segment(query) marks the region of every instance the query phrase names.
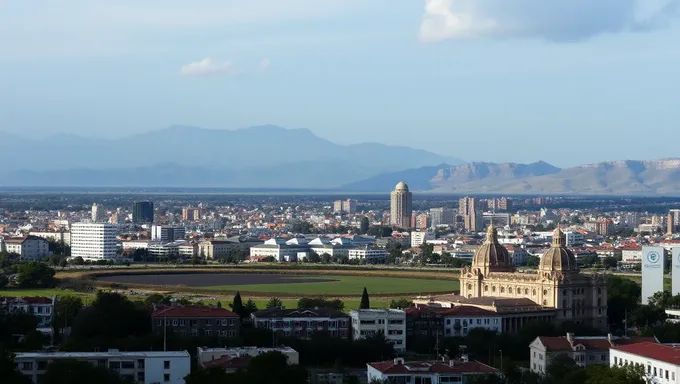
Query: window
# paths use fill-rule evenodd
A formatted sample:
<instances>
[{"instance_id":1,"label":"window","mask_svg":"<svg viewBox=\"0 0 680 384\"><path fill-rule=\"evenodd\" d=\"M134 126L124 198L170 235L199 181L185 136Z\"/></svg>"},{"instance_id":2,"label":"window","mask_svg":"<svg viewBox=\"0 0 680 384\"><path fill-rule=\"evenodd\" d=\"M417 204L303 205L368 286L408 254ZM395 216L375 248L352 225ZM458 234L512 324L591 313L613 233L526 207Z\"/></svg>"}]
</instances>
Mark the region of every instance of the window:
<instances>
[{"instance_id":1,"label":"window","mask_svg":"<svg viewBox=\"0 0 680 384\"><path fill-rule=\"evenodd\" d=\"M109 369L113 370L120 369L121 363L118 361L112 361L110 362L109 363Z\"/></svg>"},{"instance_id":2,"label":"window","mask_svg":"<svg viewBox=\"0 0 680 384\"><path fill-rule=\"evenodd\" d=\"M182 319L180 320L179 321L179 325L183 327L186 326L186 320Z\"/></svg>"},{"instance_id":3,"label":"window","mask_svg":"<svg viewBox=\"0 0 680 384\"><path fill-rule=\"evenodd\" d=\"M47 367L47 361L38 361L37 364L37 369L40 370L45 370Z\"/></svg>"},{"instance_id":4,"label":"window","mask_svg":"<svg viewBox=\"0 0 680 384\"><path fill-rule=\"evenodd\" d=\"M164 374L163 376L164 382L170 382L170 374Z\"/></svg>"},{"instance_id":5,"label":"window","mask_svg":"<svg viewBox=\"0 0 680 384\"><path fill-rule=\"evenodd\" d=\"M145 377L144 372L138 372L137 375L137 381L139 382L143 382L145 381Z\"/></svg>"},{"instance_id":6,"label":"window","mask_svg":"<svg viewBox=\"0 0 680 384\"><path fill-rule=\"evenodd\" d=\"M198 330L196 329L192 329L191 332L191 336L195 336L194 337L198 336Z\"/></svg>"},{"instance_id":7,"label":"window","mask_svg":"<svg viewBox=\"0 0 680 384\"><path fill-rule=\"evenodd\" d=\"M157 326L162 326L162 321L163 320L159 319L157 321Z\"/></svg>"},{"instance_id":8,"label":"window","mask_svg":"<svg viewBox=\"0 0 680 384\"><path fill-rule=\"evenodd\" d=\"M172 325L175 327L178 326L178 321L177 319L173 319L172 321Z\"/></svg>"},{"instance_id":9,"label":"window","mask_svg":"<svg viewBox=\"0 0 680 384\"><path fill-rule=\"evenodd\" d=\"M205 330L205 336L210 336L212 335L212 331L210 330Z\"/></svg>"},{"instance_id":10,"label":"window","mask_svg":"<svg viewBox=\"0 0 680 384\"><path fill-rule=\"evenodd\" d=\"M208 326L212 326L212 320L210 319L206 319L205 321L205 325Z\"/></svg>"},{"instance_id":11,"label":"window","mask_svg":"<svg viewBox=\"0 0 680 384\"><path fill-rule=\"evenodd\" d=\"M22 364L22 370L32 370L33 368L33 363L31 362L25 362L23 363Z\"/></svg>"},{"instance_id":12,"label":"window","mask_svg":"<svg viewBox=\"0 0 680 384\"><path fill-rule=\"evenodd\" d=\"M228 333L228 337L235 337L236 333L234 330L229 330Z\"/></svg>"},{"instance_id":13,"label":"window","mask_svg":"<svg viewBox=\"0 0 680 384\"><path fill-rule=\"evenodd\" d=\"M164 369L170 369L170 361L164 361Z\"/></svg>"},{"instance_id":14,"label":"window","mask_svg":"<svg viewBox=\"0 0 680 384\"><path fill-rule=\"evenodd\" d=\"M144 369L145 367L145 360L143 359L138 359L137 362L137 367L140 369Z\"/></svg>"},{"instance_id":15,"label":"window","mask_svg":"<svg viewBox=\"0 0 680 384\"><path fill-rule=\"evenodd\" d=\"M134 369L134 361L123 361L121 364L121 368L124 369Z\"/></svg>"}]
</instances>

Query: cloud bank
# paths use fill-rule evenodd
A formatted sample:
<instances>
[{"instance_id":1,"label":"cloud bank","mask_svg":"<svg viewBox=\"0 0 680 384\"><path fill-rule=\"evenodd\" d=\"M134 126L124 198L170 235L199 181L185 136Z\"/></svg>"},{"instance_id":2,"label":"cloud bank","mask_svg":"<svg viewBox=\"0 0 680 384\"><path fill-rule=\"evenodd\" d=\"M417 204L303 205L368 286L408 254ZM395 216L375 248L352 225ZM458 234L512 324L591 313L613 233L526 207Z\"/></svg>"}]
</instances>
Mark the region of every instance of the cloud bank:
<instances>
[{"instance_id":1,"label":"cloud bank","mask_svg":"<svg viewBox=\"0 0 680 384\"><path fill-rule=\"evenodd\" d=\"M656 28L679 14L680 0L425 0L425 13L420 28L420 39L425 42L433 42L451 39L485 37L536 37L559 42L583 40L600 34L630 31L644 31Z\"/></svg>"},{"instance_id":2,"label":"cloud bank","mask_svg":"<svg viewBox=\"0 0 680 384\"><path fill-rule=\"evenodd\" d=\"M218 62L208 57L203 60L187 64L181 67L179 73L185 76L232 76L258 72L259 73L266 72L269 68L271 64L270 60L266 58L261 60L257 67L255 69L245 70L238 70L231 61L226 61Z\"/></svg>"}]
</instances>

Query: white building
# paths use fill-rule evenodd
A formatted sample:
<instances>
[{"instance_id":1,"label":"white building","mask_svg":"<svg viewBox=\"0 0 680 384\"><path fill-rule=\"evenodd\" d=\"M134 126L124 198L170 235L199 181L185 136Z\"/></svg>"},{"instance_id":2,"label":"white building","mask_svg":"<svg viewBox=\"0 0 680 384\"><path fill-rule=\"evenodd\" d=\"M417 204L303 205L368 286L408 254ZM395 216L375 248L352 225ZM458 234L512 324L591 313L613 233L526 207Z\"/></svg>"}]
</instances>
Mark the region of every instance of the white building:
<instances>
[{"instance_id":1,"label":"white building","mask_svg":"<svg viewBox=\"0 0 680 384\"><path fill-rule=\"evenodd\" d=\"M415 248L420 246L424 244L429 240L433 240L434 239L434 235L430 232L422 231L414 231L410 233L411 243L411 247Z\"/></svg>"},{"instance_id":2,"label":"white building","mask_svg":"<svg viewBox=\"0 0 680 384\"><path fill-rule=\"evenodd\" d=\"M494 331L497 333L502 333L502 316L496 312L491 311L471 306L455 306L455 307L443 309L444 323L444 332L446 337L457 336L467 336L468 332L475 328L479 328Z\"/></svg>"},{"instance_id":3,"label":"white building","mask_svg":"<svg viewBox=\"0 0 680 384\"><path fill-rule=\"evenodd\" d=\"M156 225L152 225L151 232L151 241L171 242L184 239L186 234L186 230L185 227L178 226Z\"/></svg>"},{"instance_id":4,"label":"white building","mask_svg":"<svg viewBox=\"0 0 680 384\"><path fill-rule=\"evenodd\" d=\"M564 232L566 239L566 246L569 247L578 246L583 244L585 240L585 238L583 234L579 232L573 231L566 231Z\"/></svg>"},{"instance_id":5,"label":"white building","mask_svg":"<svg viewBox=\"0 0 680 384\"><path fill-rule=\"evenodd\" d=\"M378 332L383 333L388 342L392 344L395 350L406 350L406 314L404 310L396 309L361 309L359 310L352 310L350 314L352 325L353 339L356 340L372 335Z\"/></svg>"},{"instance_id":6,"label":"white building","mask_svg":"<svg viewBox=\"0 0 680 384\"><path fill-rule=\"evenodd\" d=\"M315 253L319 255L326 253L333 257L342 257L346 258L348 257L351 246L346 244L351 242L336 241L332 241L327 238L322 238L320 237L313 240L308 243L310 251Z\"/></svg>"},{"instance_id":7,"label":"white building","mask_svg":"<svg viewBox=\"0 0 680 384\"><path fill-rule=\"evenodd\" d=\"M50 255L53 253L49 250L49 242L42 238L31 236L22 236L24 237L12 238L8 238L4 239L0 237L0 251L11 253L15 253L19 255L21 260L37 260Z\"/></svg>"},{"instance_id":8,"label":"white building","mask_svg":"<svg viewBox=\"0 0 680 384\"><path fill-rule=\"evenodd\" d=\"M16 353L15 358L16 365L21 373L30 377L33 383L38 383L40 375L44 373L49 363L58 360L68 359L88 362L94 365L101 366L118 372L123 379L140 384L155 384L159 383L184 384L184 379L190 372L190 356L187 351L147 352L121 352L117 350L110 350L106 352L34 352Z\"/></svg>"},{"instance_id":9,"label":"white building","mask_svg":"<svg viewBox=\"0 0 680 384\"><path fill-rule=\"evenodd\" d=\"M364 248L349 249L348 254L348 259L354 259L370 261L381 261L386 260L389 254L385 249L371 248L366 247Z\"/></svg>"},{"instance_id":10,"label":"white building","mask_svg":"<svg viewBox=\"0 0 680 384\"><path fill-rule=\"evenodd\" d=\"M645 376L643 377L647 383L656 384L666 384L677 383L676 380L680 380L680 348L675 346L659 344L651 342L644 342L621 346L613 347L610 352L609 361L610 366L623 366L627 365L640 366L644 367Z\"/></svg>"},{"instance_id":11,"label":"white building","mask_svg":"<svg viewBox=\"0 0 680 384\"><path fill-rule=\"evenodd\" d=\"M65 245L70 246L71 240L71 236L70 232L66 231L52 232L32 231L27 234L30 236L39 237L48 240L48 241L61 242Z\"/></svg>"},{"instance_id":12,"label":"white building","mask_svg":"<svg viewBox=\"0 0 680 384\"><path fill-rule=\"evenodd\" d=\"M37 330L46 335L52 335L52 322L54 311L54 307L56 303L56 296L50 297L18 297L6 298L2 304L10 313L17 312L32 314L36 317L38 323L37 326Z\"/></svg>"},{"instance_id":13,"label":"white building","mask_svg":"<svg viewBox=\"0 0 680 384\"><path fill-rule=\"evenodd\" d=\"M407 362L402 358L396 358L390 361L369 363L367 365L367 382L385 382L397 384L419 384L462 383L468 382L470 376L477 375L494 374L499 372L494 368L476 361L469 361L466 355L459 360L445 358L441 360L433 361L419 361Z\"/></svg>"},{"instance_id":14,"label":"white building","mask_svg":"<svg viewBox=\"0 0 680 384\"><path fill-rule=\"evenodd\" d=\"M305 253L309 252L309 245L305 240L296 238L295 239L287 240L280 238L273 238L264 242L264 244L253 246L250 249L250 260L259 260L271 256L277 261L282 262L293 262L297 261L298 253Z\"/></svg>"},{"instance_id":15,"label":"white building","mask_svg":"<svg viewBox=\"0 0 680 384\"><path fill-rule=\"evenodd\" d=\"M93 203L91 211L91 218L94 223L98 223L98 222L102 221L103 215L102 209L95 203Z\"/></svg>"},{"instance_id":16,"label":"white building","mask_svg":"<svg viewBox=\"0 0 680 384\"><path fill-rule=\"evenodd\" d=\"M81 257L85 260L107 260L116 258L116 236L118 231L118 227L112 224L94 223L76 223L71 226L71 236L72 240L71 251L71 258Z\"/></svg>"}]
</instances>

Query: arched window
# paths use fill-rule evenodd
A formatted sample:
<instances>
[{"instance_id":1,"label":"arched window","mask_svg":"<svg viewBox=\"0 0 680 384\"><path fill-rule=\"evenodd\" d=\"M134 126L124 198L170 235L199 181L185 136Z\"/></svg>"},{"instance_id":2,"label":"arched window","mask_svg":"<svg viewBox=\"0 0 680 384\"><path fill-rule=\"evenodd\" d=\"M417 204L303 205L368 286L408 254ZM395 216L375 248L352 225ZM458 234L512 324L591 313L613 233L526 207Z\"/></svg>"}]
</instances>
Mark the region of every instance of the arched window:
<instances>
[{"instance_id":1,"label":"arched window","mask_svg":"<svg viewBox=\"0 0 680 384\"><path fill-rule=\"evenodd\" d=\"M602 304L602 300L603 299L599 298L597 300L597 305L598 307L602 305L601 302Z\"/></svg>"},{"instance_id":2,"label":"arched window","mask_svg":"<svg viewBox=\"0 0 680 384\"><path fill-rule=\"evenodd\" d=\"M524 292L526 296L527 294L528 296L529 292L528 287L527 289L526 287Z\"/></svg>"},{"instance_id":3,"label":"arched window","mask_svg":"<svg viewBox=\"0 0 680 384\"><path fill-rule=\"evenodd\" d=\"M533 289L532 291L532 295L535 296L536 296L536 289Z\"/></svg>"},{"instance_id":4,"label":"arched window","mask_svg":"<svg viewBox=\"0 0 680 384\"><path fill-rule=\"evenodd\" d=\"M488 290L488 285L485 285L484 287L484 291L487 292Z\"/></svg>"},{"instance_id":5,"label":"arched window","mask_svg":"<svg viewBox=\"0 0 680 384\"><path fill-rule=\"evenodd\" d=\"M544 289L543 291L543 295L547 295L548 293L548 291Z\"/></svg>"},{"instance_id":6,"label":"arched window","mask_svg":"<svg viewBox=\"0 0 680 384\"><path fill-rule=\"evenodd\" d=\"M508 293L511 294L513 293L513 291L512 287L508 287Z\"/></svg>"},{"instance_id":7,"label":"arched window","mask_svg":"<svg viewBox=\"0 0 680 384\"><path fill-rule=\"evenodd\" d=\"M468 290L472 290L472 284L468 284L467 287Z\"/></svg>"},{"instance_id":8,"label":"arched window","mask_svg":"<svg viewBox=\"0 0 680 384\"><path fill-rule=\"evenodd\" d=\"M505 287L501 287L500 290L501 293L505 293Z\"/></svg>"},{"instance_id":9,"label":"arched window","mask_svg":"<svg viewBox=\"0 0 680 384\"><path fill-rule=\"evenodd\" d=\"M598 288L597 291L598 294L601 294L602 293L602 289L600 288Z\"/></svg>"},{"instance_id":10,"label":"arched window","mask_svg":"<svg viewBox=\"0 0 680 384\"><path fill-rule=\"evenodd\" d=\"M496 292L496 286L492 286L492 292Z\"/></svg>"},{"instance_id":11,"label":"arched window","mask_svg":"<svg viewBox=\"0 0 680 384\"><path fill-rule=\"evenodd\" d=\"M547 304L547 300L544 299L543 301L543 305L546 306Z\"/></svg>"}]
</instances>

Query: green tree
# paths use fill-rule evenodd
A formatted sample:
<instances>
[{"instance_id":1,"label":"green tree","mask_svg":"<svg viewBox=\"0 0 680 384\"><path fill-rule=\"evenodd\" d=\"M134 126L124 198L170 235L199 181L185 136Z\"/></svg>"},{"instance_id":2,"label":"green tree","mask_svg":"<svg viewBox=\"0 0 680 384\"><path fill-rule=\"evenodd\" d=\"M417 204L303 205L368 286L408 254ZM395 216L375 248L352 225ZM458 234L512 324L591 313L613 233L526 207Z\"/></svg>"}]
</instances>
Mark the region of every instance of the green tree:
<instances>
[{"instance_id":1,"label":"green tree","mask_svg":"<svg viewBox=\"0 0 680 384\"><path fill-rule=\"evenodd\" d=\"M527 258L526 266L530 268L536 268L539 266L540 262L540 258L536 256L532 255L528 255Z\"/></svg>"},{"instance_id":2,"label":"green tree","mask_svg":"<svg viewBox=\"0 0 680 384\"><path fill-rule=\"evenodd\" d=\"M230 375L226 373L225 369L218 367L213 367L206 369L192 369L192 372L184 378L186 384L222 384L229 383L229 379Z\"/></svg>"},{"instance_id":3,"label":"green tree","mask_svg":"<svg viewBox=\"0 0 680 384\"><path fill-rule=\"evenodd\" d=\"M0 371L2 374L2 384L31 384L32 382L29 377L24 375L18 370L14 361L14 354L0 346Z\"/></svg>"},{"instance_id":4,"label":"green tree","mask_svg":"<svg viewBox=\"0 0 680 384\"><path fill-rule=\"evenodd\" d=\"M295 384L306 383L308 378L308 371L299 365L289 365L285 355L278 351L274 351L261 354L255 357L251 358L246 369L231 375L228 382L236 384L250 384L254 383L263 384Z\"/></svg>"},{"instance_id":5,"label":"green tree","mask_svg":"<svg viewBox=\"0 0 680 384\"><path fill-rule=\"evenodd\" d=\"M298 300L297 307L298 309L313 308L320 308L335 309L340 311L344 311L344 302L339 299L334 299L332 300L321 297L303 297Z\"/></svg>"},{"instance_id":6,"label":"green tree","mask_svg":"<svg viewBox=\"0 0 680 384\"><path fill-rule=\"evenodd\" d=\"M321 262L321 259L319 255L315 252L310 252L306 260L311 263L317 263Z\"/></svg>"},{"instance_id":7,"label":"green tree","mask_svg":"<svg viewBox=\"0 0 680 384\"><path fill-rule=\"evenodd\" d=\"M609 257L605 257L602 261L602 265L606 268L612 268L612 269L617 267L618 262L616 258L611 256Z\"/></svg>"},{"instance_id":8,"label":"green tree","mask_svg":"<svg viewBox=\"0 0 680 384\"><path fill-rule=\"evenodd\" d=\"M171 296L169 295L165 295L158 293L154 293L147 296L144 301L145 305L149 306L150 307L156 304L170 305L171 303Z\"/></svg>"},{"instance_id":9,"label":"green tree","mask_svg":"<svg viewBox=\"0 0 680 384\"><path fill-rule=\"evenodd\" d=\"M19 264L17 270L18 273L17 278L17 285L23 288L53 288L56 284L56 280L54 277L55 271L47 265L35 261Z\"/></svg>"},{"instance_id":10,"label":"green tree","mask_svg":"<svg viewBox=\"0 0 680 384\"><path fill-rule=\"evenodd\" d=\"M47 366L47 369L40 381L40 384L61 384L84 383L114 384L133 383L124 380L114 372L102 367L97 366L85 361L71 360L55 360Z\"/></svg>"},{"instance_id":11,"label":"green tree","mask_svg":"<svg viewBox=\"0 0 680 384\"><path fill-rule=\"evenodd\" d=\"M395 300L393 299L390 304L390 308L397 309L397 308L401 308L401 309L410 307L414 305L413 301L409 299L405 298L400 298L402 299Z\"/></svg>"},{"instance_id":12,"label":"green tree","mask_svg":"<svg viewBox=\"0 0 680 384\"><path fill-rule=\"evenodd\" d=\"M329 264L331 261L331 255L328 253L322 253L324 254L320 255L320 259L321 263L325 264Z\"/></svg>"},{"instance_id":13,"label":"green tree","mask_svg":"<svg viewBox=\"0 0 680 384\"><path fill-rule=\"evenodd\" d=\"M645 374L643 366L635 366L631 365L610 367L605 365L591 365L586 368L586 373L587 379L583 384L645 384L645 380L643 378Z\"/></svg>"},{"instance_id":14,"label":"green tree","mask_svg":"<svg viewBox=\"0 0 680 384\"><path fill-rule=\"evenodd\" d=\"M244 317L250 317L251 314L259 310L255 302L251 299L249 299L244 306Z\"/></svg>"},{"instance_id":15,"label":"green tree","mask_svg":"<svg viewBox=\"0 0 680 384\"><path fill-rule=\"evenodd\" d=\"M359 309L370 309L370 303L368 293L366 287L364 287L360 303Z\"/></svg>"},{"instance_id":16,"label":"green tree","mask_svg":"<svg viewBox=\"0 0 680 384\"><path fill-rule=\"evenodd\" d=\"M9 281L9 279L4 274L0 274L0 289L4 288L8 285Z\"/></svg>"},{"instance_id":17,"label":"green tree","mask_svg":"<svg viewBox=\"0 0 680 384\"><path fill-rule=\"evenodd\" d=\"M500 375L494 374L483 374L479 375L472 375L468 376L467 381L465 381L469 384L504 384L504 380L502 379Z\"/></svg>"},{"instance_id":18,"label":"green tree","mask_svg":"<svg viewBox=\"0 0 680 384\"><path fill-rule=\"evenodd\" d=\"M629 279L619 276L609 275L606 277L607 289L607 313L609 323L613 329L622 329L624 325L624 320L627 313L629 318L638 307L641 296L641 288L639 284Z\"/></svg>"},{"instance_id":19,"label":"green tree","mask_svg":"<svg viewBox=\"0 0 680 384\"><path fill-rule=\"evenodd\" d=\"M65 328L71 326L79 313L83 306L83 302L79 297L73 296L59 296L56 301L54 312L52 319L52 325L55 330L59 330L59 334L62 335Z\"/></svg>"},{"instance_id":20,"label":"green tree","mask_svg":"<svg viewBox=\"0 0 680 384\"><path fill-rule=\"evenodd\" d=\"M282 301L277 297L273 297L267 302L266 307L268 309L270 309L282 307L283 305Z\"/></svg>"},{"instance_id":21,"label":"green tree","mask_svg":"<svg viewBox=\"0 0 680 384\"><path fill-rule=\"evenodd\" d=\"M363 216L360 221L360 231L362 234L366 234L368 232L369 228L369 221L368 217L364 216Z\"/></svg>"},{"instance_id":22,"label":"green tree","mask_svg":"<svg viewBox=\"0 0 680 384\"><path fill-rule=\"evenodd\" d=\"M239 291L238 290L231 305L230 303L230 306L233 312L237 314L242 318L243 318L245 313L244 310L242 299Z\"/></svg>"}]
</instances>

